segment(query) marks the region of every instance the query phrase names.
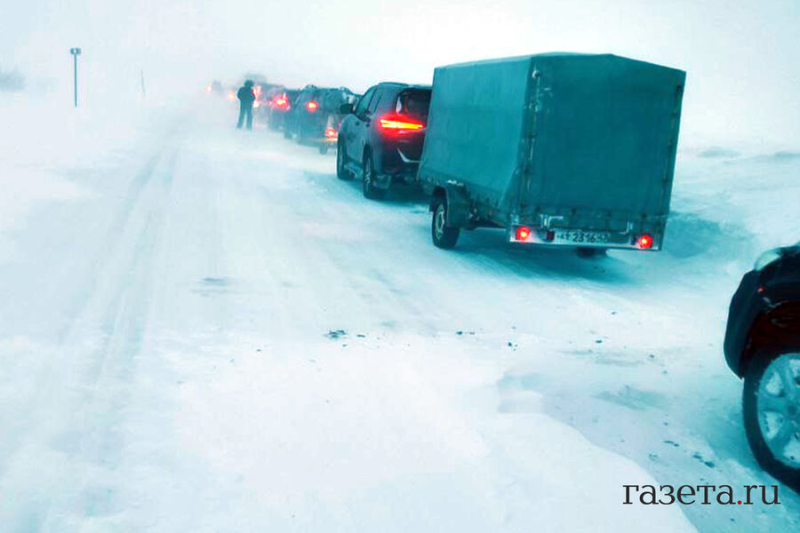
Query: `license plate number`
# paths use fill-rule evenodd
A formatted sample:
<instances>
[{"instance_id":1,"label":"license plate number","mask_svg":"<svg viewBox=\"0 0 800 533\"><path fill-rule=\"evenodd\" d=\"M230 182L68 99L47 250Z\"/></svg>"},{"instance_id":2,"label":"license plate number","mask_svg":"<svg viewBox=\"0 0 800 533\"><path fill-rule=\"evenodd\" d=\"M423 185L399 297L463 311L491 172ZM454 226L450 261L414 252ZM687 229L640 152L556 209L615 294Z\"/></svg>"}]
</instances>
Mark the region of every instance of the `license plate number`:
<instances>
[{"instance_id":1,"label":"license plate number","mask_svg":"<svg viewBox=\"0 0 800 533\"><path fill-rule=\"evenodd\" d=\"M558 242L574 244L601 244L609 242L609 232L603 232L576 230L556 230L555 240Z\"/></svg>"}]
</instances>

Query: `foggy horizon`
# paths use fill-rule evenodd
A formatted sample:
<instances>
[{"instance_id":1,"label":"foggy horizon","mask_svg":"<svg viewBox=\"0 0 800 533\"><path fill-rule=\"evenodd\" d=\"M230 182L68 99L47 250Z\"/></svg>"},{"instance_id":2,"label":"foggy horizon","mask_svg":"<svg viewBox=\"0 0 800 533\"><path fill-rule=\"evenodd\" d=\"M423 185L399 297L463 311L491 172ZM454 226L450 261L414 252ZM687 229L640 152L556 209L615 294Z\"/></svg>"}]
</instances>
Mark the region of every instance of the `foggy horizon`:
<instances>
[{"instance_id":1,"label":"foggy horizon","mask_svg":"<svg viewBox=\"0 0 800 533\"><path fill-rule=\"evenodd\" d=\"M2 20L13 21L0 37L0 69L17 69L26 77L28 90L40 87L66 94L71 88L70 46L83 47L80 68L82 94L87 102L104 100L110 93L121 102L140 99L140 72L144 73L149 97L155 102L190 97L214 78L233 85L247 72L262 73L269 81L299 88L307 84L345 86L360 93L374 83L388 80L430 84L435 66L467 61L555 51L615 54L685 70L687 81L682 128L682 145L757 143L786 149L800 149L800 63L795 58L800 49L796 35L800 4L789 0L769 0L765 2L673 2L622 0L610 5L597 5L586 0L570 0L558 3L499 0L491 2L356 1L344 4L268 2L256 5L247 2L179 1L164 3L148 0L125 6L110 6L98 0L87 0L67 5L51 0L2 7Z\"/></svg>"}]
</instances>

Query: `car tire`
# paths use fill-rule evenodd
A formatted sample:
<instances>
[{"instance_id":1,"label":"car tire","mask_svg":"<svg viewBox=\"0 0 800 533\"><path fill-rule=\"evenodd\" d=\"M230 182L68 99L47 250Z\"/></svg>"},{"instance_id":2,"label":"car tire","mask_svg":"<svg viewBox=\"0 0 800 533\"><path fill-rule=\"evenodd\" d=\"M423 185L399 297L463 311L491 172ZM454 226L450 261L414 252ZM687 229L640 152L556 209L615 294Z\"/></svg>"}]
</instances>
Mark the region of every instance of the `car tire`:
<instances>
[{"instance_id":1,"label":"car tire","mask_svg":"<svg viewBox=\"0 0 800 533\"><path fill-rule=\"evenodd\" d=\"M432 211L431 233L433 244L437 247L443 249L451 249L455 247L460 234L460 228L446 225L447 215L447 203L445 198L440 197L435 200Z\"/></svg>"},{"instance_id":2,"label":"car tire","mask_svg":"<svg viewBox=\"0 0 800 533\"><path fill-rule=\"evenodd\" d=\"M376 200L383 199L386 195L386 190L375 187L374 183L375 175L375 170L371 155L368 151L364 156L362 166L362 189L364 197L371 200Z\"/></svg>"},{"instance_id":3,"label":"car tire","mask_svg":"<svg viewBox=\"0 0 800 533\"><path fill-rule=\"evenodd\" d=\"M353 176L350 172L346 167L347 164L345 148L344 147L344 143L340 141L338 144L337 152L336 171L337 178L341 180L348 181L352 180Z\"/></svg>"},{"instance_id":4,"label":"car tire","mask_svg":"<svg viewBox=\"0 0 800 533\"><path fill-rule=\"evenodd\" d=\"M769 473L795 490L800 490L800 400L800 349L795 351L785 350L776 353L762 352L755 354L746 371L743 390L743 411L746 434L752 451L759 464ZM789 366L788 379L793 378L794 385L790 392L783 388L783 395L772 394L777 384L774 379L779 379L780 387L785 387L780 371L786 369L787 361L794 363ZM786 398L774 402L775 406L787 406L781 415L778 407L773 410L766 406L766 402L771 398ZM774 442L782 432L788 433L788 444L782 447ZM781 426L774 432L770 430L770 421L775 426ZM767 417L767 413L772 413L772 418ZM789 454L781 457L780 453Z\"/></svg>"},{"instance_id":5,"label":"car tire","mask_svg":"<svg viewBox=\"0 0 800 533\"><path fill-rule=\"evenodd\" d=\"M319 146L319 152L321 155L325 155L328 153L329 147L326 145L323 145Z\"/></svg>"},{"instance_id":6,"label":"car tire","mask_svg":"<svg viewBox=\"0 0 800 533\"><path fill-rule=\"evenodd\" d=\"M287 139L291 140L292 139L292 135L289 129L287 128L285 128L283 134L284 138Z\"/></svg>"}]
</instances>

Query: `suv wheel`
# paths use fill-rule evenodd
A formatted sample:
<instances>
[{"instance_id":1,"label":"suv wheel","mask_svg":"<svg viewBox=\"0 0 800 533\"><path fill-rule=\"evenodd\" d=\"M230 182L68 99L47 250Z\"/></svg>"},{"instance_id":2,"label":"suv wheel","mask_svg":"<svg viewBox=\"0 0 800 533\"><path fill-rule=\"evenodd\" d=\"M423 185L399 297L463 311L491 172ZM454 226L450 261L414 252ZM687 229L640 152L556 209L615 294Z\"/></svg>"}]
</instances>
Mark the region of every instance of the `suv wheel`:
<instances>
[{"instance_id":1,"label":"suv wheel","mask_svg":"<svg viewBox=\"0 0 800 533\"><path fill-rule=\"evenodd\" d=\"M449 226L446 224L447 216L447 204L446 199L440 197L436 199L433 210L431 229L432 240L434 245L439 248L446 249L451 249L455 247L460 234L460 228Z\"/></svg>"},{"instance_id":2,"label":"suv wheel","mask_svg":"<svg viewBox=\"0 0 800 533\"><path fill-rule=\"evenodd\" d=\"M747 435L751 448L759 464L774 476L795 489L800 489L800 352L784 352L774 354L757 354L748 367L745 377L743 400L744 422Z\"/></svg>"},{"instance_id":3,"label":"suv wheel","mask_svg":"<svg viewBox=\"0 0 800 533\"><path fill-rule=\"evenodd\" d=\"M336 172L337 178L350 181L353 177L351 173L347 170L346 165L347 164L344 143L339 141L337 149Z\"/></svg>"},{"instance_id":4,"label":"suv wheel","mask_svg":"<svg viewBox=\"0 0 800 533\"><path fill-rule=\"evenodd\" d=\"M369 152L364 155L362 170L362 182L363 194L365 198L375 200L384 198L386 194L386 190L375 187L375 171L371 155Z\"/></svg>"}]
</instances>

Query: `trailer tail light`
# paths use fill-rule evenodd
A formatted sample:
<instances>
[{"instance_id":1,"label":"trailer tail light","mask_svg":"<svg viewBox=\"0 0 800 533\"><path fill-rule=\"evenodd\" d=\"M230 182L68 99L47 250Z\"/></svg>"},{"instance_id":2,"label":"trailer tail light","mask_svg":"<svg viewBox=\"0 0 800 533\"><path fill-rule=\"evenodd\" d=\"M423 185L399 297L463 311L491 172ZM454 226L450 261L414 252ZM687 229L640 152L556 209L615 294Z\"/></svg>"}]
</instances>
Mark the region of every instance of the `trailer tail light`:
<instances>
[{"instance_id":1,"label":"trailer tail light","mask_svg":"<svg viewBox=\"0 0 800 533\"><path fill-rule=\"evenodd\" d=\"M637 243L638 247L642 249L648 249L652 248L653 244L653 237L648 234L643 234L638 238Z\"/></svg>"},{"instance_id":2,"label":"trailer tail light","mask_svg":"<svg viewBox=\"0 0 800 533\"><path fill-rule=\"evenodd\" d=\"M422 130L425 128L425 124L411 120L410 118L395 114L383 115L379 120L379 125L381 130L390 133L403 133Z\"/></svg>"},{"instance_id":3,"label":"trailer tail light","mask_svg":"<svg viewBox=\"0 0 800 533\"><path fill-rule=\"evenodd\" d=\"M333 128L326 128L325 133L325 137L329 139L333 139L337 137L337 133L335 129Z\"/></svg>"},{"instance_id":4,"label":"trailer tail light","mask_svg":"<svg viewBox=\"0 0 800 533\"><path fill-rule=\"evenodd\" d=\"M527 241L531 235L531 231L529 227L525 226L521 226L516 228L516 241Z\"/></svg>"},{"instance_id":5,"label":"trailer tail light","mask_svg":"<svg viewBox=\"0 0 800 533\"><path fill-rule=\"evenodd\" d=\"M307 111L310 112L315 112L318 108L318 103L315 101L309 101L306 105Z\"/></svg>"}]
</instances>

